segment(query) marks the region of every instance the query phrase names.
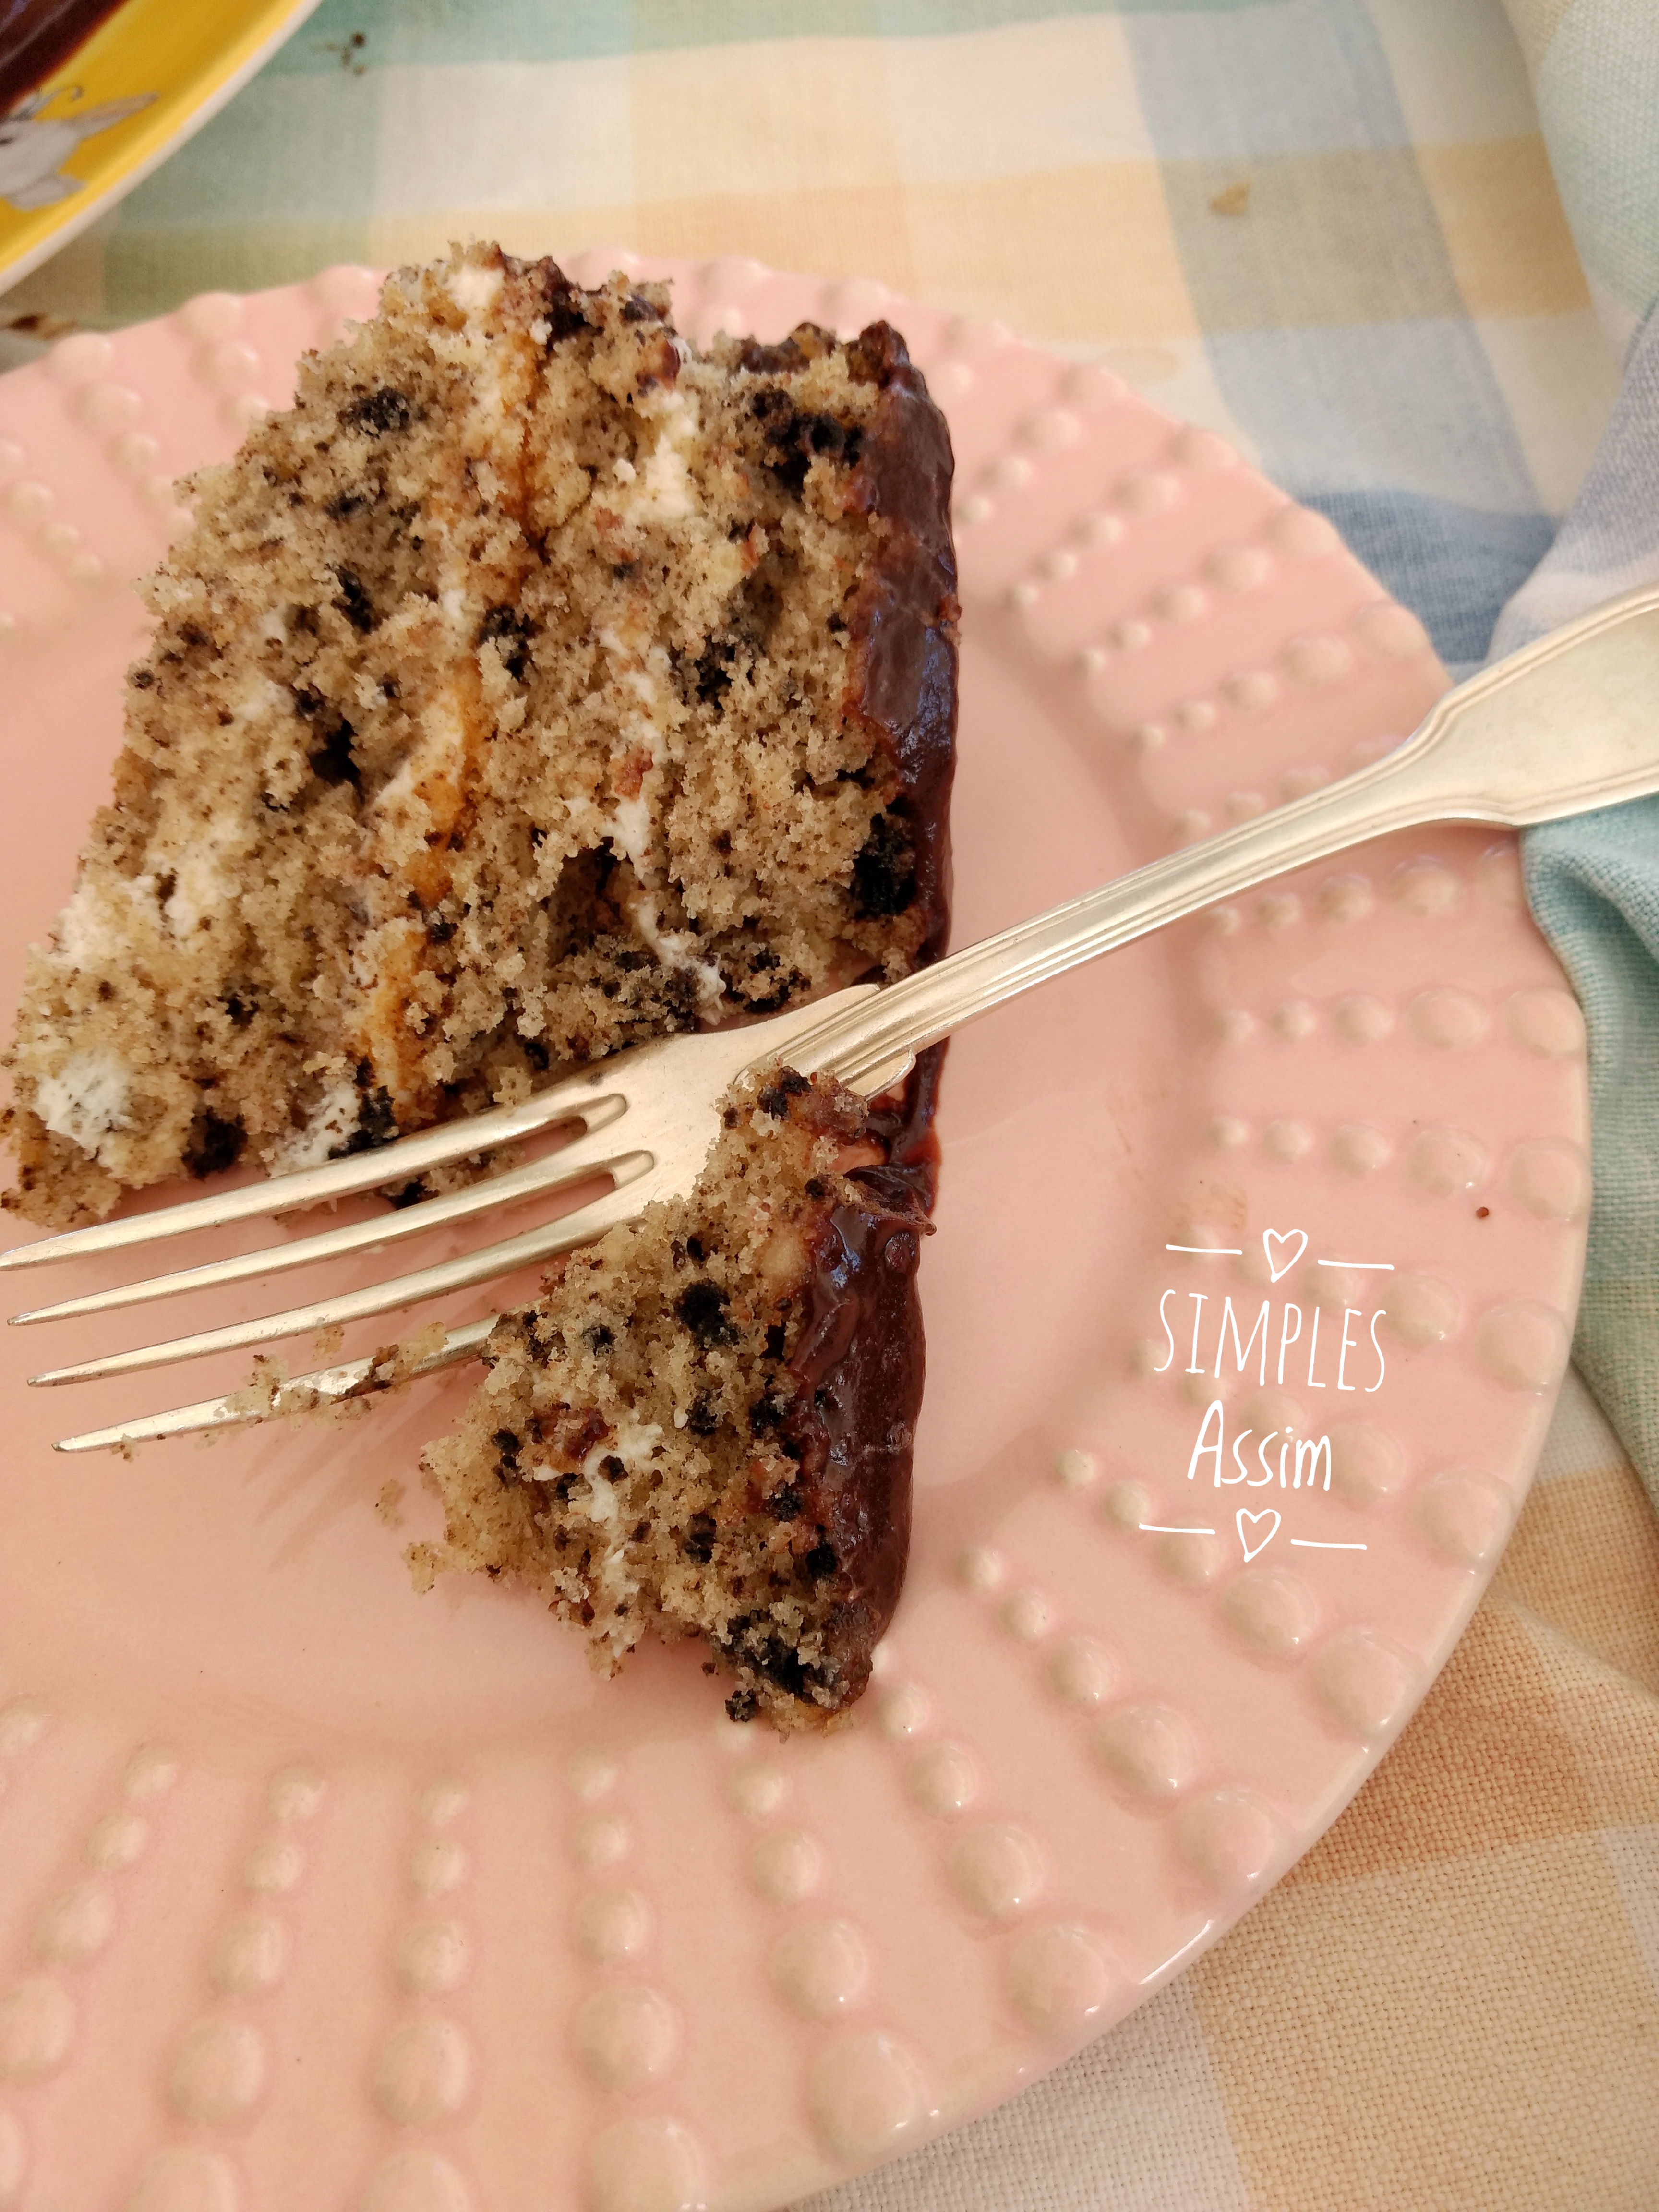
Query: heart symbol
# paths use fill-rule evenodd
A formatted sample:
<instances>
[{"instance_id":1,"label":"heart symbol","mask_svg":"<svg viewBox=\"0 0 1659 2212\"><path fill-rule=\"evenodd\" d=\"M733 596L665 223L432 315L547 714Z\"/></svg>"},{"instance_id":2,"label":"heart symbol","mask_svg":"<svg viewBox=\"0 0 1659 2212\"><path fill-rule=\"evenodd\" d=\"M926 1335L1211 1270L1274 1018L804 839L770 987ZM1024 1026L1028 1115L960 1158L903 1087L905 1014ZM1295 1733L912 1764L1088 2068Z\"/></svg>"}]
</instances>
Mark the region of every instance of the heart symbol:
<instances>
[{"instance_id":1,"label":"heart symbol","mask_svg":"<svg viewBox=\"0 0 1659 2212\"><path fill-rule=\"evenodd\" d=\"M1305 1231L1280 1232L1268 1229L1263 1235L1264 1252L1269 1267L1271 1280L1275 1283L1297 1263L1307 1249L1308 1237Z\"/></svg>"},{"instance_id":2,"label":"heart symbol","mask_svg":"<svg viewBox=\"0 0 1659 2212\"><path fill-rule=\"evenodd\" d=\"M1247 1564L1270 1542L1281 1524L1281 1516L1277 1510L1268 1508L1258 1512L1240 1507L1236 1515L1236 1525ZM1270 1523L1265 1533L1258 1535L1254 1533L1262 1521ZM1247 1534L1246 1522L1251 1524L1250 1532Z\"/></svg>"}]
</instances>

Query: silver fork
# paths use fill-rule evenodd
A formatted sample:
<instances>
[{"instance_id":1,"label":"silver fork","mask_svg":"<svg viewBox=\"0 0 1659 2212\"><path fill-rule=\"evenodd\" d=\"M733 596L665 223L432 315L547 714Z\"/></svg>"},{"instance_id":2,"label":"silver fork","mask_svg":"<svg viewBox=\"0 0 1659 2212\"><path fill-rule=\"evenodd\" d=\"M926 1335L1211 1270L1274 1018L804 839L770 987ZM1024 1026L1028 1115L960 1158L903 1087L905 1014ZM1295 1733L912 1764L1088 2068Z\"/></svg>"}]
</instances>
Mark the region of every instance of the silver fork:
<instances>
[{"instance_id":1,"label":"silver fork","mask_svg":"<svg viewBox=\"0 0 1659 2212\"><path fill-rule=\"evenodd\" d=\"M601 1175L612 1187L562 1218L482 1249L356 1291L30 1377L39 1386L100 1378L320 1332L482 1283L563 1253L658 1200L687 1193L709 1154L727 1090L744 1070L787 1060L803 1073L826 1073L869 1096L897 1080L922 1048L1012 996L1191 913L1355 843L1403 828L1452 818L1517 828L1659 792L1659 586L1629 592L1447 694L1405 744L1351 776L971 946L890 987L861 984L750 1027L656 1042L618 1055L525 1102L398 1140L372 1152L129 1218L40 1240L0 1256L0 1269L128 1252L171 1237L279 1215L394 1183L562 1124L577 1133L553 1155L386 1217L17 1315L15 1325L100 1313L363 1252L513 1202L557 1194ZM493 1315L446 1332L441 1345L399 1364L380 1354L322 1368L287 1387L304 1404L343 1401L477 1355L494 1324ZM265 1418L277 1397L250 1389L66 1438L58 1449L112 1448Z\"/></svg>"}]
</instances>

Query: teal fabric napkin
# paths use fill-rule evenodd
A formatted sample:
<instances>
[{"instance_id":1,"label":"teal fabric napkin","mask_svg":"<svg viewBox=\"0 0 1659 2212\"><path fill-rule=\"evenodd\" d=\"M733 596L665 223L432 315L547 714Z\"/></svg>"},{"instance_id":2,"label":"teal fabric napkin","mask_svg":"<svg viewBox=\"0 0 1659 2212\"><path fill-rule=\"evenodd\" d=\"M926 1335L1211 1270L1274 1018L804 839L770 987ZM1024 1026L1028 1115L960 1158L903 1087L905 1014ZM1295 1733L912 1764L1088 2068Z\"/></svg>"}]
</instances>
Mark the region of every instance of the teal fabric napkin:
<instances>
[{"instance_id":1,"label":"teal fabric napkin","mask_svg":"<svg viewBox=\"0 0 1659 2212\"><path fill-rule=\"evenodd\" d=\"M1595 1199L1574 1356L1659 1506L1659 797L1534 830L1523 838L1525 878L1534 912L1566 969L1583 1008L1589 1035ZM1510 651L1620 591L1659 576L1659 319L1650 315L1633 344L1620 400L1592 469L1548 556L1505 610L1493 637L1494 657ZM1654 700L1654 744L1659 752L1659 694Z\"/></svg>"}]
</instances>

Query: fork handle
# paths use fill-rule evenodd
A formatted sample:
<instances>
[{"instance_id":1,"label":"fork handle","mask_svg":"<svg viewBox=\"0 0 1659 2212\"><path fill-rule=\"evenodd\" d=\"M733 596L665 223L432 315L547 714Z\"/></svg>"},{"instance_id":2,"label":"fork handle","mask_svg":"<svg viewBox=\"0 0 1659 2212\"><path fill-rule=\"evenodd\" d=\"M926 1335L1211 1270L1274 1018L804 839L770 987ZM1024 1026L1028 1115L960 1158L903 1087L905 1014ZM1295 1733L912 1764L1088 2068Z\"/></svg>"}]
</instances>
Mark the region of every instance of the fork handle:
<instances>
[{"instance_id":1,"label":"fork handle","mask_svg":"<svg viewBox=\"0 0 1659 2212\"><path fill-rule=\"evenodd\" d=\"M1335 784L1154 862L1090 893L958 951L830 1019L791 1047L791 1059L805 1072L827 1069L855 1088L1015 995L1220 900L1373 837L1431 821L1460 819L1516 827L1590 810L1659 790L1659 586L1647 586L1616 599L1448 692L1406 744Z\"/></svg>"}]
</instances>

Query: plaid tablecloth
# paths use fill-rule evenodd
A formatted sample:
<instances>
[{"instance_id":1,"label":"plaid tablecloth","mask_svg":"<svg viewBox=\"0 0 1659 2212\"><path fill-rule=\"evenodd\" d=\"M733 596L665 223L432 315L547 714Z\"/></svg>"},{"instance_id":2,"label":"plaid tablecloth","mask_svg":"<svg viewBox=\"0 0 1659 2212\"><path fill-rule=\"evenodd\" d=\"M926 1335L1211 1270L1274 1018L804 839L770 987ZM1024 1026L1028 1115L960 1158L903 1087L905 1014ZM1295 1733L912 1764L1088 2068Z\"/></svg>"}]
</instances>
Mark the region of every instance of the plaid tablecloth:
<instances>
[{"instance_id":1,"label":"plaid tablecloth","mask_svg":"<svg viewBox=\"0 0 1659 2212\"><path fill-rule=\"evenodd\" d=\"M1496 616L1556 539L1618 392L1622 356L1659 288L1659 27L1650 0L331 0L218 118L106 220L0 301L0 349L25 352L42 331L149 316L204 289L269 286L342 259L378 264L429 254L474 230L526 252L611 244L873 276L1115 368L1167 408L1221 429L1298 498L1328 513L1458 667L1485 655ZM1659 2204L1659 1527L1613 1431L1571 1376L1536 1488L1492 1591L1422 1713L1343 1820L1222 1946L1116 2032L998 2113L822 2202L822 2212L1648 2212Z\"/></svg>"}]
</instances>

